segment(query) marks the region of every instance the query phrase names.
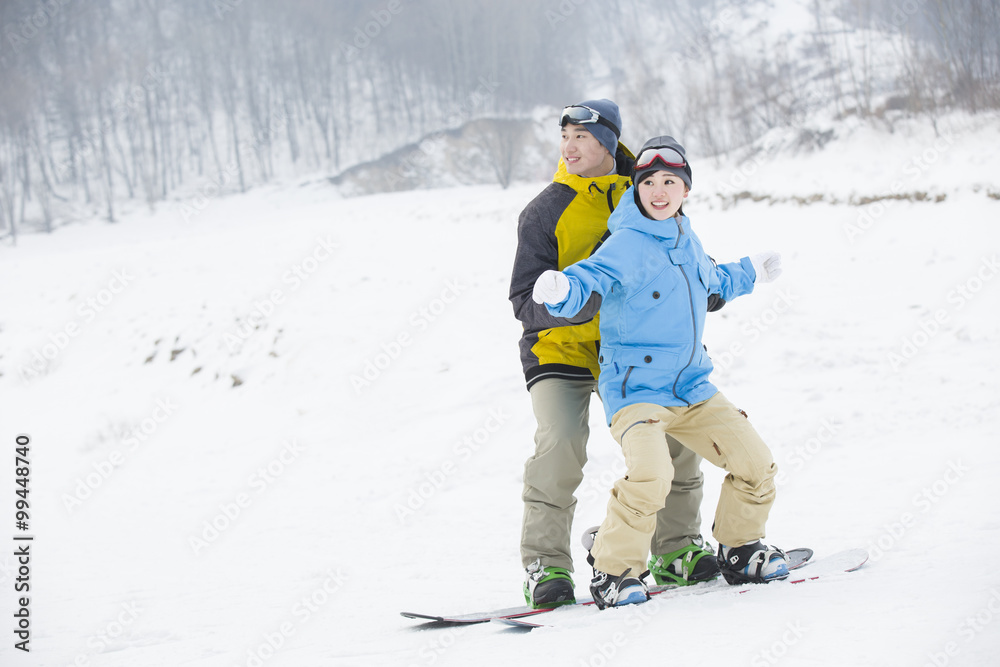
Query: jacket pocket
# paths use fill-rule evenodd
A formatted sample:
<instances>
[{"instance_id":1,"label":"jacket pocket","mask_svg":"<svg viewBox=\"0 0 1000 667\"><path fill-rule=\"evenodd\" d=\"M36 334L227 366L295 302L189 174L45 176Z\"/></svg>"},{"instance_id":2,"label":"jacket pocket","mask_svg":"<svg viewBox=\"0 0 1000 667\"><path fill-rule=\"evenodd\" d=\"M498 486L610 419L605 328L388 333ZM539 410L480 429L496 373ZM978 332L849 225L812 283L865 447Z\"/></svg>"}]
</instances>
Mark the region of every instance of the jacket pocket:
<instances>
[{"instance_id":1,"label":"jacket pocket","mask_svg":"<svg viewBox=\"0 0 1000 667\"><path fill-rule=\"evenodd\" d=\"M672 265L666 265L655 277L636 289L632 287L625 301L627 311L631 314L642 314L666 302L667 298L674 292L681 283L677 269Z\"/></svg>"},{"instance_id":2,"label":"jacket pocket","mask_svg":"<svg viewBox=\"0 0 1000 667\"><path fill-rule=\"evenodd\" d=\"M664 347L641 347L621 348L615 351L615 366L624 370L620 384L621 398L626 398L630 392L643 390L650 391L665 390L673 381L682 363L683 346Z\"/></svg>"}]
</instances>

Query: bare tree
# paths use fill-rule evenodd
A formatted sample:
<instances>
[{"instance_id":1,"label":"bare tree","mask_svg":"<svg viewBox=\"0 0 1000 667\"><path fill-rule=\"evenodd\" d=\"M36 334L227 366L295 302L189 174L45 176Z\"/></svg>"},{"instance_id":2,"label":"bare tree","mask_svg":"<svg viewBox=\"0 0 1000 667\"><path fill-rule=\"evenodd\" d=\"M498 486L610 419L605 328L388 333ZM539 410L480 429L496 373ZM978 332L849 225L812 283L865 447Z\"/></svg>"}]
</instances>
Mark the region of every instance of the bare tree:
<instances>
[{"instance_id":1,"label":"bare tree","mask_svg":"<svg viewBox=\"0 0 1000 667\"><path fill-rule=\"evenodd\" d=\"M525 118L539 105L556 106L575 100L591 85L610 91L629 111L627 134L668 132L698 145L699 153L720 153L754 142L771 129L800 123L811 108L829 104L838 112L877 116L887 109L935 117L950 107L979 112L1000 107L1000 4L995 0L848 0L811 4L816 29L806 49L795 51L796 42L756 49L729 40L754 14L749 3L688 0L536 3L528 0L473 4L464 0L425 0L419 4L364 0L333 4L324 0L215 0L206 4L176 0L89 0L85 3L0 2L0 186L0 221L11 234L30 218L52 227L66 201L91 203L114 221L121 197L144 197L152 205L206 179L233 181L242 190L275 177L284 167L339 171L478 119L497 119L481 139L502 185L510 182L519 146L530 140L501 119ZM589 44L589 49L566 49L568 43Z\"/></svg>"},{"instance_id":2,"label":"bare tree","mask_svg":"<svg viewBox=\"0 0 1000 667\"><path fill-rule=\"evenodd\" d=\"M507 189L512 181L513 174L524 148L525 139L529 126L525 120L501 118L499 119L482 119L473 123L469 129L473 136L473 142L482 149L498 182L502 189Z\"/></svg>"}]
</instances>

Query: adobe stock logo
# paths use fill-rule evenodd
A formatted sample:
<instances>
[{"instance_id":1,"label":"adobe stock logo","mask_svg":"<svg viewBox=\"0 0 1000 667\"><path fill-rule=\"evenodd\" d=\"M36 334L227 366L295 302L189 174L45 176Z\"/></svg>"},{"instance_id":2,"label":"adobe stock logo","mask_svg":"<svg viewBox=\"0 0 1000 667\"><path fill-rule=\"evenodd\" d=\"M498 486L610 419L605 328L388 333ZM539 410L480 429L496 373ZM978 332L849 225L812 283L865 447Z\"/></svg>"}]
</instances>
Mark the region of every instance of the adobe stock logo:
<instances>
[{"instance_id":1,"label":"adobe stock logo","mask_svg":"<svg viewBox=\"0 0 1000 667\"><path fill-rule=\"evenodd\" d=\"M134 281L135 277L128 273L128 269L123 268L115 271L102 289L84 299L78 306L76 310L77 319L68 320L62 327L48 333L47 340L38 347L30 351L30 358L19 366L18 372L23 381L27 381L36 378L49 372L51 363L70 346L71 342L85 330L87 324L92 322L111 305L114 300Z\"/></svg>"},{"instance_id":2,"label":"adobe stock logo","mask_svg":"<svg viewBox=\"0 0 1000 667\"><path fill-rule=\"evenodd\" d=\"M354 29L352 44L341 44L341 52L346 62L350 62L356 59L364 49L368 48L372 43L392 21L393 17L401 13L403 9L401 0L390 0L383 9L372 10L370 14L372 19Z\"/></svg>"},{"instance_id":3,"label":"adobe stock logo","mask_svg":"<svg viewBox=\"0 0 1000 667\"><path fill-rule=\"evenodd\" d=\"M956 284L946 295L946 301L953 307L935 309L930 315L929 319L922 319L911 333L901 338L897 348L889 352L887 358L892 371L897 372L906 364L919 354L950 323L952 315L964 308L975 299L994 277L1000 274L1000 259L994 254L989 257L983 257L975 271L964 280Z\"/></svg>"},{"instance_id":4,"label":"adobe stock logo","mask_svg":"<svg viewBox=\"0 0 1000 667\"><path fill-rule=\"evenodd\" d=\"M449 308L468 287L455 279L448 279L438 295L423 306L412 312L408 320L410 329L401 331L392 338L379 344L380 351L364 361L361 371L353 373L350 377L351 384L357 396L380 378L416 339L414 332L428 330L435 321L446 313Z\"/></svg>"}]
</instances>

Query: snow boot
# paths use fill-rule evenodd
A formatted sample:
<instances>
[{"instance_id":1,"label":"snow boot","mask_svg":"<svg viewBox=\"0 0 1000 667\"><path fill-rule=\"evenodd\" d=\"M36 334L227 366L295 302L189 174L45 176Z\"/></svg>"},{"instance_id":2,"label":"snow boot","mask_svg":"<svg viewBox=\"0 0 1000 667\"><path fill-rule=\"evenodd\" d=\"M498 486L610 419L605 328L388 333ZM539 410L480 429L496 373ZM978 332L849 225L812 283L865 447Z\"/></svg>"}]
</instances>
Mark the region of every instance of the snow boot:
<instances>
[{"instance_id":1,"label":"snow boot","mask_svg":"<svg viewBox=\"0 0 1000 667\"><path fill-rule=\"evenodd\" d=\"M718 561L722 574L727 582L733 585L745 583L761 583L788 578L789 572L784 552L776 547L770 547L759 541L735 547L730 547L720 544L719 548Z\"/></svg>"},{"instance_id":2,"label":"snow boot","mask_svg":"<svg viewBox=\"0 0 1000 667\"><path fill-rule=\"evenodd\" d=\"M690 585L717 578L720 573L719 562L713 550L699 537L692 544L667 554L651 556L648 564L649 570L657 585L674 585L681 586Z\"/></svg>"},{"instance_id":3,"label":"snow boot","mask_svg":"<svg viewBox=\"0 0 1000 667\"><path fill-rule=\"evenodd\" d=\"M600 610L613 606L620 606L645 602L649 599L648 589L641 579L626 576L631 572L630 568L617 577L595 570L595 575L590 585L590 589L593 599Z\"/></svg>"},{"instance_id":4,"label":"snow boot","mask_svg":"<svg viewBox=\"0 0 1000 667\"><path fill-rule=\"evenodd\" d=\"M565 605L575 604L575 591L573 582L570 572L563 568L542 566L537 559L526 568L526 578L523 588L526 604L532 608L552 608Z\"/></svg>"},{"instance_id":5,"label":"snow boot","mask_svg":"<svg viewBox=\"0 0 1000 667\"><path fill-rule=\"evenodd\" d=\"M648 588L642 579L648 573L644 572L639 578L626 576L631 572L630 568L617 577L601 572L594 568L594 577L591 582L590 589L593 598L599 609L604 609L610 606L619 606L644 602L649 599ZM585 531L581 540L588 553L587 560L590 565L594 566L595 560L591 552L600 526L593 526Z\"/></svg>"}]
</instances>

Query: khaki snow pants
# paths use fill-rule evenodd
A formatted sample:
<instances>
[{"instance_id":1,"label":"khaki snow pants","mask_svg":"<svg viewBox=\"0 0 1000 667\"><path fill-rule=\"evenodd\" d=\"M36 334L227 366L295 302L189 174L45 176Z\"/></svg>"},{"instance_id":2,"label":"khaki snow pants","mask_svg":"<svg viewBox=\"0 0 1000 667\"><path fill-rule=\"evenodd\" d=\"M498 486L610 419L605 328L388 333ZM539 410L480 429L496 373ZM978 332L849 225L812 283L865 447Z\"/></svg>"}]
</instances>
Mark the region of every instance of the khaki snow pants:
<instances>
[{"instance_id":1,"label":"khaki snow pants","mask_svg":"<svg viewBox=\"0 0 1000 667\"><path fill-rule=\"evenodd\" d=\"M536 382L529 390L537 423L534 454L525 463L523 493L524 509L521 540L522 565L526 567L537 558L544 565L574 570L571 552L572 526L577 499L574 495L583 480L583 468L587 460L586 447L589 435L589 407L597 383L551 378ZM674 478L667 483L658 502L661 509L652 519L652 544L648 535L642 550L651 549L654 554L668 553L691 543L701 532L700 508L703 495L703 476L700 470L701 457L668 436L667 448Z\"/></svg>"},{"instance_id":2,"label":"khaki snow pants","mask_svg":"<svg viewBox=\"0 0 1000 667\"><path fill-rule=\"evenodd\" d=\"M742 413L719 392L707 400L689 407L665 407L652 404L638 404L625 407L614 415L611 426L612 434L621 444L628 473L613 486L606 516L591 552L598 570L617 576L630 568L632 577L646 571L646 551L656 523L656 516L675 474L666 438L671 435L683 445L729 473L724 480L715 516L713 534L720 544L739 546L764 537L765 523L774 500L776 467L769 449Z\"/></svg>"}]
</instances>

